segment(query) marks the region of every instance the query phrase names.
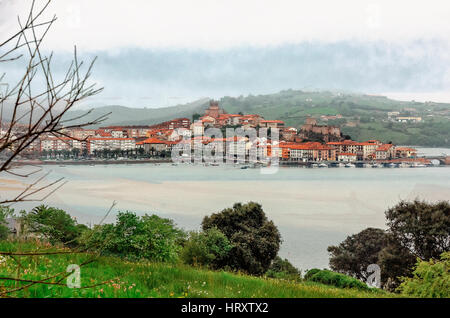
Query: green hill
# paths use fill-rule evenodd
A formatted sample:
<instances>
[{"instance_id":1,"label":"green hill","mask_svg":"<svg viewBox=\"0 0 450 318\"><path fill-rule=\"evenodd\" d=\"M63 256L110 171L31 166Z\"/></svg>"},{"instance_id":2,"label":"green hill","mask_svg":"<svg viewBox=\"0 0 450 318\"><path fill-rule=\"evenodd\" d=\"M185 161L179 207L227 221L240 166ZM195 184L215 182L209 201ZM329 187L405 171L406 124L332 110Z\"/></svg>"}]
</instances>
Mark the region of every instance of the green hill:
<instances>
[{"instance_id":1,"label":"green hill","mask_svg":"<svg viewBox=\"0 0 450 318\"><path fill-rule=\"evenodd\" d=\"M80 123L92 121L106 114L110 113L106 121L102 122L100 126L115 125L149 125L158 123L175 118L185 117L192 118L192 114L204 111L207 107L209 99L205 98L187 104L168 107L156 108L133 108L117 105L105 106L93 108L91 113L84 117L78 120L72 121L72 123ZM75 110L67 113L65 119L76 118L83 115L88 111L85 110Z\"/></svg>"},{"instance_id":2,"label":"green hill","mask_svg":"<svg viewBox=\"0 0 450 318\"><path fill-rule=\"evenodd\" d=\"M372 297L391 297L398 296L380 290L366 291L355 289L342 289L311 282L298 282L248 276L241 274L222 271L213 271L176 264L144 262L129 262L116 257L98 257L91 254L81 253L37 256L4 257L0 261L0 277L3 277L0 284L0 292L12 289L18 290L8 295L12 297L55 298L81 297L86 298L115 298L119 297L128 298L155 297L190 297L247 298L307 298L311 297L326 298ZM41 252L69 251L46 246L36 243L17 243L2 241L0 245L0 251ZM65 284L66 267L70 264L82 264L89 263L81 267L81 289L70 289ZM34 280L41 280L48 277L53 277L45 281L49 284L36 284L26 289L19 289ZM5 280L5 277L19 277L20 281ZM19 257L20 267L15 261Z\"/></svg>"},{"instance_id":3,"label":"green hill","mask_svg":"<svg viewBox=\"0 0 450 318\"><path fill-rule=\"evenodd\" d=\"M323 124L337 125L341 127L344 134L350 135L352 139L361 141L371 139L378 139L384 142L391 141L396 144L405 144L421 146L431 146L450 147L450 104L435 103L429 102L425 103L397 101L380 96L326 92L306 92L291 90L286 90L276 94L241 97L236 98L230 97L225 97L220 100L220 105L228 112L258 113L268 119L283 119L287 125L299 128L309 116L319 118L323 115L342 115L341 119L322 121ZM388 112L399 112L401 116L413 116L422 117L423 123L399 123L388 120Z\"/></svg>"},{"instance_id":4,"label":"green hill","mask_svg":"<svg viewBox=\"0 0 450 318\"><path fill-rule=\"evenodd\" d=\"M275 94L242 96L238 97L224 97L219 100L219 105L229 113L236 113L241 112L245 114L254 113L262 115L265 119L280 119L285 121L288 126L300 127L308 116L312 116L320 119L320 115L342 115L341 119L322 121L329 124L341 126L343 133L349 135L356 140L378 139L384 142L392 141L396 144L405 144L421 146L450 147L450 104L427 102L426 103L397 101L381 96L327 92L306 92L298 90L286 90ZM104 125L115 124L152 124L178 117L186 117L191 118L194 113L202 113L208 105L207 99L202 99L189 104L170 107L151 109L140 109L115 106L96 108L87 120L112 111L112 115ZM399 112L401 116L413 116L422 117L422 123L399 123L389 120L388 112ZM68 113L71 118L81 114L81 111Z\"/></svg>"}]
</instances>

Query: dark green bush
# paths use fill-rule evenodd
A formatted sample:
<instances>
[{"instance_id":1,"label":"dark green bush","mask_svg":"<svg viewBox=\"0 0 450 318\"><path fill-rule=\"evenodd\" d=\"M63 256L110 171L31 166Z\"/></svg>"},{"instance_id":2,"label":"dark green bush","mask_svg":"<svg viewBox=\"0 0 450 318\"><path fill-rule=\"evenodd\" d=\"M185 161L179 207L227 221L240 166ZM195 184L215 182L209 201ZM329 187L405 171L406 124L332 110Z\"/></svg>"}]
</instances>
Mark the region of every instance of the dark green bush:
<instances>
[{"instance_id":1,"label":"dark green bush","mask_svg":"<svg viewBox=\"0 0 450 318\"><path fill-rule=\"evenodd\" d=\"M367 267L371 264L378 264L379 254L382 249L387 246L388 241L386 232L382 229L368 228L358 233L350 236L349 236L337 246L329 246L327 250L330 254L330 269L336 272L352 276L358 279L366 281L370 274L367 271Z\"/></svg>"},{"instance_id":2,"label":"dark green bush","mask_svg":"<svg viewBox=\"0 0 450 318\"><path fill-rule=\"evenodd\" d=\"M305 275L305 279L315 282L334 286L340 288L355 288L363 290L369 290L370 288L364 283L352 277L342 274L338 273L328 270L319 270L314 273L309 275Z\"/></svg>"},{"instance_id":3,"label":"dark green bush","mask_svg":"<svg viewBox=\"0 0 450 318\"><path fill-rule=\"evenodd\" d=\"M266 273L277 254L281 243L281 237L277 228L272 221L268 220L260 204L252 202L246 204L236 203L233 207L211 215L204 218L202 225L203 231L215 227L219 229L229 240L232 243L233 247L228 254L219 265L222 268L228 267L234 270L240 270L250 274L259 275Z\"/></svg>"},{"instance_id":4,"label":"dark green bush","mask_svg":"<svg viewBox=\"0 0 450 318\"><path fill-rule=\"evenodd\" d=\"M283 259L277 256L272 263L268 271L266 272L266 276L272 278L291 280L297 281L301 281L301 272L286 259Z\"/></svg>"},{"instance_id":5,"label":"dark green bush","mask_svg":"<svg viewBox=\"0 0 450 318\"><path fill-rule=\"evenodd\" d=\"M226 257L232 247L231 244L226 236L216 228L212 228L202 232L191 232L188 240L185 244L181 253L181 259L185 264L197 266L198 265L213 268L218 268L224 257Z\"/></svg>"}]
</instances>

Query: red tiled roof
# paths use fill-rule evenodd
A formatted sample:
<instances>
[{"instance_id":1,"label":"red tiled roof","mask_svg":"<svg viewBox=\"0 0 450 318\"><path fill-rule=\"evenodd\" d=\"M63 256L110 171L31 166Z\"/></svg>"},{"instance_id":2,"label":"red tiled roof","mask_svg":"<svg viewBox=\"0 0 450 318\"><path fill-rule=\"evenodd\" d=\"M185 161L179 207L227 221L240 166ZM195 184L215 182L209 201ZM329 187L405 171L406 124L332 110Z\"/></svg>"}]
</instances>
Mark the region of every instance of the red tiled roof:
<instances>
[{"instance_id":1,"label":"red tiled roof","mask_svg":"<svg viewBox=\"0 0 450 318\"><path fill-rule=\"evenodd\" d=\"M259 122L264 123L284 123L284 121L278 120L262 120Z\"/></svg>"},{"instance_id":2,"label":"red tiled roof","mask_svg":"<svg viewBox=\"0 0 450 318\"><path fill-rule=\"evenodd\" d=\"M405 147L398 147L397 146L396 151L405 151L416 152L417 150L413 148Z\"/></svg>"},{"instance_id":3,"label":"red tiled roof","mask_svg":"<svg viewBox=\"0 0 450 318\"><path fill-rule=\"evenodd\" d=\"M380 145L376 150L377 151L387 151L394 146L391 144L382 144L384 145Z\"/></svg>"},{"instance_id":4,"label":"red tiled roof","mask_svg":"<svg viewBox=\"0 0 450 318\"><path fill-rule=\"evenodd\" d=\"M156 138L148 138L144 140L139 144L143 143L141 144L163 144L167 142L160 140Z\"/></svg>"}]
</instances>

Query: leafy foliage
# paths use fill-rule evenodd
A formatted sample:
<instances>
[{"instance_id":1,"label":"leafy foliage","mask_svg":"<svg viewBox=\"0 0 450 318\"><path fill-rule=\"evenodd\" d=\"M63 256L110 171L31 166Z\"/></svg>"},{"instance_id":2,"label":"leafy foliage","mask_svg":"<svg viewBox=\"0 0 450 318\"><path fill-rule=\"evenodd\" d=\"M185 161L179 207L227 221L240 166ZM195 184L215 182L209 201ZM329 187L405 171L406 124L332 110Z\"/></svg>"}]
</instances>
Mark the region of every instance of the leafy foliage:
<instances>
[{"instance_id":1,"label":"leafy foliage","mask_svg":"<svg viewBox=\"0 0 450 318\"><path fill-rule=\"evenodd\" d=\"M420 261L419 260L411 278L406 277L402 278L402 282L398 289L401 292L406 295L417 297L435 297L450 298L450 252L446 252L441 254L441 260Z\"/></svg>"},{"instance_id":2,"label":"leafy foliage","mask_svg":"<svg viewBox=\"0 0 450 318\"><path fill-rule=\"evenodd\" d=\"M416 259L409 250L399 244L400 243L391 236L387 237L389 242L386 247L381 250L379 254L379 259L377 263L380 267L381 271L381 280L383 288L390 291L394 291L400 285L400 277L405 276L411 276Z\"/></svg>"},{"instance_id":3,"label":"leafy foliage","mask_svg":"<svg viewBox=\"0 0 450 318\"><path fill-rule=\"evenodd\" d=\"M27 232L39 235L46 239L53 244L58 243L63 243L72 246L77 244L76 241L83 230L87 229L87 227L79 224L67 213L63 210L57 208L41 205L31 210L29 213L23 212L21 218Z\"/></svg>"},{"instance_id":4,"label":"leafy foliage","mask_svg":"<svg viewBox=\"0 0 450 318\"><path fill-rule=\"evenodd\" d=\"M146 215L139 217L134 213L127 211L118 213L115 224L108 224L96 226L90 231L85 232L81 240L86 247L100 251L104 254L121 256L132 260L143 259L158 261L172 261L176 260L181 249L181 245L185 237L185 233L181 230L176 228L172 220L159 217L155 215Z\"/></svg>"},{"instance_id":5,"label":"leafy foliage","mask_svg":"<svg viewBox=\"0 0 450 318\"><path fill-rule=\"evenodd\" d=\"M199 265L214 268L218 268L219 265L227 255L230 250L231 250L232 246L226 236L216 228L211 228L202 232L191 232L188 240L185 244L181 253L181 258L185 264L192 265Z\"/></svg>"},{"instance_id":6,"label":"leafy foliage","mask_svg":"<svg viewBox=\"0 0 450 318\"><path fill-rule=\"evenodd\" d=\"M412 202L403 201L386 211L387 224L389 228L389 232L400 245L406 248L413 254L423 260L427 260L431 258L438 259L442 253L450 250L450 204L446 201L441 201L434 204L416 200Z\"/></svg>"},{"instance_id":7,"label":"leafy foliage","mask_svg":"<svg viewBox=\"0 0 450 318\"><path fill-rule=\"evenodd\" d=\"M390 290L395 290L401 282L400 277L410 277L413 273L414 266L417 257L423 260L438 259L440 254L450 250L450 204L446 201L431 203L416 200L411 202L402 201L395 206L387 210L386 214L388 230L385 232L381 230L369 228L355 235L350 236L338 246L330 246L327 250L331 253L330 266L333 270L362 279L368 278L365 270L369 264L378 264L381 269L381 277L383 288Z\"/></svg>"},{"instance_id":8,"label":"leafy foliage","mask_svg":"<svg viewBox=\"0 0 450 318\"><path fill-rule=\"evenodd\" d=\"M238 203L234 204L233 208L227 208L220 212L205 217L202 223L203 230L205 231L216 226L229 239L233 246L228 255L218 264L221 268L227 266L235 270L242 270L251 274L261 275L265 273L269 268L272 261L276 256L280 247L281 241L281 237L279 232L273 222L268 220L260 204L252 202L245 204Z\"/></svg>"},{"instance_id":9,"label":"leafy foliage","mask_svg":"<svg viewBox=\"0 0 450 318\"><path fill-rule=\"evenodd\" d=\"M290 280L299 281L301 278L301 272L286 259L282 259L281 257L277 256L273 261L269 268L269 269L266 273L267 278L268 277L282 279L286 279Z\"/></svg>"},{"instance_id":10,"label":"leafy foliage","mask_svg":"<svg viewBox=\"0 0 450 318\"><path fill-rule=\"evenodd\" d=\"M354 235L349 236L341 243L337 246L332 246L328 247L328 251L331 255L330 260L330 268L335 271L353 276L364 281L368 278L367 267L371 264L376 264L378 261L378 256L380 252L387 244L387 235L384 230L373 228L368 228Z\"/></svg>"},{"instance_id":11,"label":"leafy foliage","mask_svg":"<svg viewBox=\"0 0 450 318\"><path fill-rule=\"evenodd\" d=\"M6 239L8 237L9 231L8 227L6 225L6 219L14 214L14 209L12 209L6 206L1 206L0 204L0 240Z\"/></svg>"},{"instance_id":12,"label":"leafy foliage","mask_svg":"<svg viewBox=\"0 0 450 318\"><path fill-rule=\"evenodd\" d=\"M370 288L364 283L352 277L339 273L334 272L329 270L322 270L312 269L313 272L310 275L310 271L305 275L305 279L311 281L333 286L341 288L354 288L364 290L369 290Z\"/></svg>"},{"instance_id":13,"label":"leafy foliage","mask_svg":"<svg viewBox=\"0 0 450 318\"><path fill-rule=\"evenodd\" d=\"M320 269L314 268L309 270L308 270L304 277L305 280L310 280L311 277L315 274L321 271Z\"/></svg>"}]
</instances>

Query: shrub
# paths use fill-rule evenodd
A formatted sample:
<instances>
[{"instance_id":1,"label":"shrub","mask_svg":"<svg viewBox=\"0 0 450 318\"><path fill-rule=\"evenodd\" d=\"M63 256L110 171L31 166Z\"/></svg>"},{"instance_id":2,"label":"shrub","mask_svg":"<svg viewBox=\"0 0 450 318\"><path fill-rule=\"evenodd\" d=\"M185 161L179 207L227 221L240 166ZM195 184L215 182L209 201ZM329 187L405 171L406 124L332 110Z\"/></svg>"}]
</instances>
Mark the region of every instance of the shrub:
<instances>
[{"instance_id":1,"label":"shrub","mask_svg":"<svg viewBox=\"0 0 450 318\"><path fill-rule=\"evenodd\" d=\"M405 277L401 278L402 282L398 289L403 294L416 297L429 297L450 298L450 252L446 252L441 254L441 260L439 261L432 260L428 261L418 261L418 262L411 278Z\"/></svg>"},{"instance_id":2,"label":"shrub","mask_svg":"<svg viewBox=\"0 0 450 318\"><path fill-rule=\"evenodd\" d=\"M7 238L9 234L9 230L6 224L6 218L10 217L14 214L14 210L8 207L4 206L0 206L0 240L3 240Z\"/></svg>"},{"instance_id":3,"label":"shrub","mask_svg":"<svg viewBox=\"0 0 450 318\"><path fill-rule=\"evenodd\" d=\"M308 277L307 280L328 285L331 285L340 288L354 288L364 290L369 290L370 288L364 283L352 277L339 273L334 272L329 270L322 270L316 271L316 269L312 269L315 271L310 275L306 274L305 279Z\"/></svg>"},{"instance_id":4,"label":"shrub","mask_svg":"<svg viewBox=\"0 0 450 318\"><path fill-rule=\"evenodd\" d=\"M134 213L126 211L118 213L115 224L107 224L95 227L90 231L86 232L81 239L87 248L99 251L107 255L115 255L127 258L131 260L146 259L156 261L173 261L178 258L178 254L181 249L181 244L185 237L185 233L181 230L175 227L173 221L169 219L161 218L155 215L146 215L139 217Z\"/></svg>"},{"instance_id":5,"label":"shrub","mask_svg":"<svg viewBox=\"0 0 450 318\"><path fill-rule=\"evenodd\" d=\"M218 213L205 217L202 223L203 230L207 230L216 226L229 240L233 246L229 253L218 265L221 267L228 267L234 270L241 270L251 274L260 275L265 273L269 268L272 261L276 256L280 247L281 241L281 237L279 232L273 222L268 220L260 204L250 202L246 204L236 203L232 208L228 208Z\"/></svg>"},{"instance_id":6,"label":"shrub","mask_svg":"<svg viewBox=\"0 0 450 318\"><path fill-rule=\"evenodd\" d=\"M76 245L76 241L85 227L86 226L78 225L77 223L70 215L63 210L57 208L41 205L36 207L29 213L22 212L22 220L26 228L27 232L41 235L51 243L53 244L58 243L63 243L71 246Z\"/></svg>"},{"instance_id":7,"label":"shrub","mask_svg":"<svg viewBox=\"0 0 450 318\"><path fill-rule=\"evenodd\" d=\"M301 280L301 272L286 259L282 259L281 257L277 256L273 261L269 268L269 269L266 273L267 277L297 281Z\"/></svg>"},{"instance_id":8,"label":"shrub","mask_svg":"<svg viewBox=\"0 0 450 318\"><path fill-rule=\"evenodd\" d=\"M188 240L185 244L181 253L181 258L184 263L195 266L198 265L214 268L218 268L224 257L226 257L232 247L231 244L226 236L216 228L212 228L202 232L191 232Z\"/></svg>"},{"instance_id":9,"label":"shrub","mask_svg":"<svg viewBox=\"0 0 450 318\"><path fill-rule=\"evenodd\" d=\"M312 269L311 269L305 274L304 279L306 280L310 280L311 277L315 274L321 271L320 269L314 268Z\"/></svg>"}]
</instances>

